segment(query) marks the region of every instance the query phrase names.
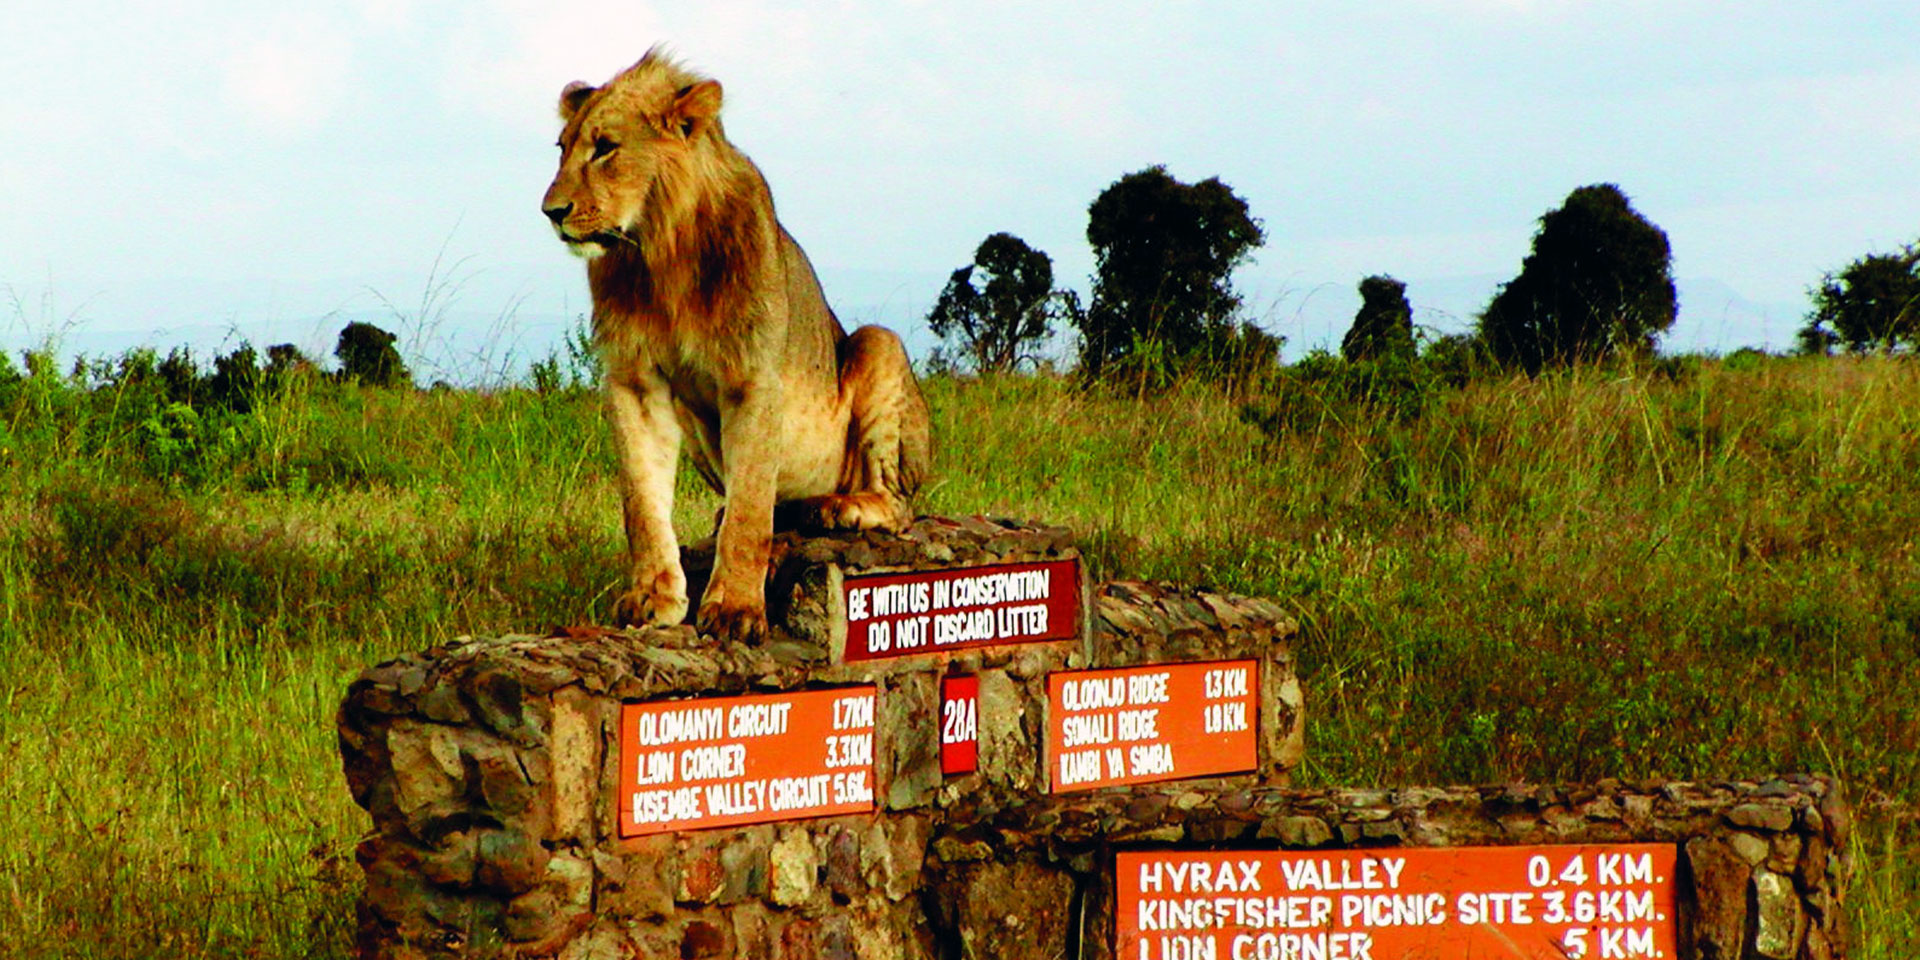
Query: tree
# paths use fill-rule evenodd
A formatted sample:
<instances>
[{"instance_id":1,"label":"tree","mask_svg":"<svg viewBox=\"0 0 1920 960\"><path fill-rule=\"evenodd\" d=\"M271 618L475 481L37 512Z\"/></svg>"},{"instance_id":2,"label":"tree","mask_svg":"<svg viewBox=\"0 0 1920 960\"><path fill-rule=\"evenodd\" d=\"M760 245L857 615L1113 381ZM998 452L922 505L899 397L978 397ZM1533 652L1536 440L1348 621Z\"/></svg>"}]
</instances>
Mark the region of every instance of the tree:
<instances>
[{"instance_id":1,"label":"tree","mask_svg":"<svg viewBox=\"0 0 1920 960\"><path fill-rule=\"evenodd\" d=\"M1839 342L1839 337L1817 320L1813 320L1796 332L1795 353L1802 356L1831 356Z\"/></svg>"},{"instance_id":2,"label":"tree","mask_svg":"<svg viewBox=\"0 0 1920 960\"><path fill-rule=\"evenodd\" d=\"M1161 165L1122 177L1103 191L1089 207L1088 237L1097 261L1090 306L1076 321L1083 334L1081 365L1091 376L1144 347L1173 361L1183 361L1232 341L1236 332L1233 319L1242 299L1230 286L1229 275L1265 238L1260 223L1249 215L1247 203L1216 177L1189 186L1171 177Z\"/></svg>"},{"instance_id":3,"label":"tree","mask_svg":"<svg viewBox=\"0 0 1920 960\"><path fill-rule=\"evenodd\" d=\"M1890 350L1902 344L1920 350L1920 246L1909 245L1897 253L1869 255L1853 262L1837 274L1828 273L1813 293L1814 310L1798 338L1803 352L1829 352L1834 345L1842 344L1851 351Z\"/></svg>"},{"instance_id":4,"label":"tree","mask_svg":"<svg viewBox=\"0 0 1920 960\"><path fill-rule=\"evenodd\" d=\"M1537 372L1542 366L1596 359L1624 350L1647 353L1675 319L1677 300L1670 270L1671 250L1666 234L1633 209L1626 195L1614 184L1596 184L1575 189L1560 208L1544 215L1519 275L1500 289L1479 319L1479 331L1495 360Z\"/></svg>"},{"instance_id":5,"label":"tree","mask_svg":"<svg viewBox=\"0 0 1920 960\"><path fill-rule=\"evenodd\" d=\"M159 363L156 371L164 385L167 398L172 403L191 404L202 389L203 379L188 347L171 348L166 358Z\"/></svg>"},{"instance_id":6,"label":"tree","mask_svg":"<svg viewBox=\"0 0 1920 960\"><path fill-rule=\"evenodd\" d=\"M1009 371L1025 360L1035 359L1033 349L1052 333L1052 321L1060 315L1073 316L1078 302L1071 292L1054 292L1051 258L1011 234L1000 232L987 237L976 249L973 264L954 271L928 318L934 334L953 343L976 371ZM976 270L984 279L984 288L974 286Z\"/></svg>"},{"instance_id":7,"label":"tree","mask_svg":"<svg viewBox=\"0 0 1920 960\"><path fill-rule=\"evenodd\" d=\"M1406 284L1389 276L1375 275L1361 280L1358 289L1363 301L1352 325L1342 341L1341 350L1343 357L1349 361L1380 359L1391 357L1411 358L1414 353L1413 327L1410 306L1405 296Z\"/></svg>"},{"instance_id":8,"label":"tree","mask_svg":"<svg viewBox=\"0 0 1920 960\"><path fill-rule=\"evenodd\" d=\"M395 347L396 336L374 325L362 322L352 322L340 331L334 354L341 364L340 374L344 379L353 380L372 386L388 387L411 383L411 375Z\"/></svg>"},{"instance_id":9,"label":"tree","mask_svg":"<svg viewBox=\"0 0 1920 960\"><path fill-rule=\"evenodd\" d=\"M263 378L255 349L247 341L243 341L232 353L215 357L214 372L205 380L205 395L213 405L244 413L253 409L261 393Z\"/></svg>"},{"instance_id":10,"label":"tree","mask_svg":"<svg viewBox=\"0 0 1920 960\"><path fill-rule=\"evenodd\" d=\"M290 343L282 343L268 346L267 355L268 361L262 369L262 377L265 388L270 394L283 391L296 381L306 378L314 378L320 375L316 365L296 346Z\"/></svg>"}]
</instances>

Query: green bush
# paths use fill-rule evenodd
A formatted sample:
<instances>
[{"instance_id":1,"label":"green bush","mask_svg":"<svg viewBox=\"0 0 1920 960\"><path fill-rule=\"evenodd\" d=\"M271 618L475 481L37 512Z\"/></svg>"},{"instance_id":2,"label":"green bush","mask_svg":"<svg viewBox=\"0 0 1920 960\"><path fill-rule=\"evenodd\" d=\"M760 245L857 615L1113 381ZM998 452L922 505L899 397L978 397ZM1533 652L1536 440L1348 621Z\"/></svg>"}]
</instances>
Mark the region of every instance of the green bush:
<instances>
[{"instance_id":1,"label":"green bush","mask_svg":"<svg viewBox=\"0 0 1920 960\"><path fill-rule=\"evenodd\" d=\"M1479 318L1478 334L1498 361L1536 373L1544 367L1599 360L1620 354L1647 355L1676 318L1677 298L1671 274L1671 249L1666 233L1637 212L1619 186L1607 183L1576 188L1559 208L1544 215L1519 275L1500 289Z\"/></svg>"},{"instance_id":2,"label":"green bush","mask_svg":"<svg viewBox=\"0 0 1920 960\"><path fill-rule=\"evenodd\" d=\"M258 422L244 414L218 409L204 414L189 404L173 402L154 412L139 424L140 447L149 474L158 480L195 488L229 481L239 476L242 467L255 457L262 442Z\"/></svg>"}]
</instances>

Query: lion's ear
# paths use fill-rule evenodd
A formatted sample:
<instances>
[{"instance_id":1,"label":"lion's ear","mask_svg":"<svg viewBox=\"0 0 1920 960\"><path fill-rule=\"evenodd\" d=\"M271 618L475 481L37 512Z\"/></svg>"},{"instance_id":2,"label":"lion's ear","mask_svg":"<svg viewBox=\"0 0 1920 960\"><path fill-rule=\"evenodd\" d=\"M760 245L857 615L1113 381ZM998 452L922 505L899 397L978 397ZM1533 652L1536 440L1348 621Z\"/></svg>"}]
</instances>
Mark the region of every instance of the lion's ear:
<instances>
[{"instance_id":1,"label":"lion's ear","mask_svg":"<svg viewBox=\"0 0 1920 960\"><path fill-rule=\"evenodd\" d=\"M704 132L718 117L722 104L722 88L718 81L706 80L681 89L678 93L670 113L670 118L679 128L683 135L691 138Z\"/></svg>"},{"instance_id":2,"label":"lion's ear","mask_svg":"<svg viewBox=\"0 0 1920 960\"><path fill-rule=\"evenodd\" d=\"M596 88L579 80L567 84L561 95L558 108L559 114L563 122L570 122L589 96L596 92Z\"/></svg>"}]
</instances>

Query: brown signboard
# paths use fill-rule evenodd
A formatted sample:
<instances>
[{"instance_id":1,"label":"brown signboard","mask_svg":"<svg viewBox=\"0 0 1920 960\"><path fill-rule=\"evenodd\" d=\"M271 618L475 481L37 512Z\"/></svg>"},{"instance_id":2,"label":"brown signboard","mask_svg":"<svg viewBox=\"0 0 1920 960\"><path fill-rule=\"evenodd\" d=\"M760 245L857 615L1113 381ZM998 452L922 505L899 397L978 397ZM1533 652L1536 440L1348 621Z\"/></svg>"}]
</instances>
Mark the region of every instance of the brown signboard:
<instances>
[{"instance_id":1,"label":"brown signboard","mask_svg":"<svg viewBox=\"0 0 1920 960\"><path fill-rule=\"evenodd\" d=\"M1666 960L1676 958L1675 847L1669 843L1458 848L1397 848L1348 851L1128 851L1117 854L1115 956L1121 960L1389 960L1405 956L1441 960Z\"/></svg>"},{"instance_id":2,"label":"brown signboard","mask_svg":"<svg viewBox=\"0 0 1920 960\"><path fill-rule=\"evenodd\" d=\"M1257 767L1258 661L1240 660L1054 673L1049 675L1048 752L1049 779L1052 793L1249 771Z\"/></svg>"},{"instance_id":3,"label":"brown signboard","mask_svg":"<svg viewBox=\"0 0 1920 960\"><path fill-rule=\"evenodd\" d=\"M876 687L864 686L793 693L622 704L620 727L619 829L621 837L868 811L874 809L873 738Z\"/></svg>"},{"instance_id":4,"label":"brown signboard","mask_svg":"<svg viewBox=\"0 0 1920 960\"><path fill-rule=\"evenodd\" d=\"M849 577L843 581L841 598L846 630L844 661L857 661L942 652L993 645L1072 639L1079 635L1080 592L1078 559Z\"/></svg>"},{"instance_id":5,"label":"brown signboard","mask_svg":"<svg viewBox=\"0 0 1920 960\"><path fill-rule=\"evenodd\" d=\"M949 675L941 680L940 756L943 775L951 775L976 772L978 764L978 675Z\"/></svg>"}]
</instances>

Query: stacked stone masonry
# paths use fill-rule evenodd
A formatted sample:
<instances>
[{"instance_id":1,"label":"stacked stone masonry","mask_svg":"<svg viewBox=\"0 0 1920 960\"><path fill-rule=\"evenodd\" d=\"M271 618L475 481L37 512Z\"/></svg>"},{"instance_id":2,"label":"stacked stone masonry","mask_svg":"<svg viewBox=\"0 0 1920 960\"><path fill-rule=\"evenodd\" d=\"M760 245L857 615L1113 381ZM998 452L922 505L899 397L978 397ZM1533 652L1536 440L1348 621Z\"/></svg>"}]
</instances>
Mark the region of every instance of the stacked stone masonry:
<instances>
[{"instance_id":1,"label":"stacked stone masonry","mask_svg":"<svg viewBox=\"0 0 1920 960\"><path fill-rule=\"evenodd\" d=\"M1088 587L1077 638L849 664L838 662L839 578L860 574L1076 558L1065 531L1004 521L922 519L903 537L779 538L769 588L772 639L760 648L717 649L686 628L622 631L572 627L553 636L465 639L372 667L351 685L338 719L347 784L374 824L357 853L367 878L357 946L362 957L773 958L1107 957L1111 952L1113 851L1148 848L1337 848L1535 843L1655 841L1682 846L1682 955L1816 960L1841 954L1836 880L1847 817L1836 790L1823 781L1298 792L1285 787L1303 752L1301 699L1288 640L1295 626L1276 603L1140 582ZM620 839L614 802L620 704L876 683L874 812ZM1049 796L1043 740L1048 673L1061 670L1242 658L1259 660L1259 763L1248 774ZM979 772L943 777L934 734L941 675L958 672L979 677ZM697 584L704 559L693 551L687 564Z\"/></svg>"}]
</instances>

